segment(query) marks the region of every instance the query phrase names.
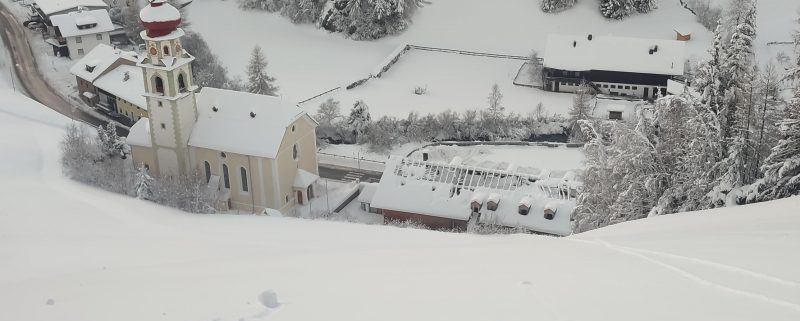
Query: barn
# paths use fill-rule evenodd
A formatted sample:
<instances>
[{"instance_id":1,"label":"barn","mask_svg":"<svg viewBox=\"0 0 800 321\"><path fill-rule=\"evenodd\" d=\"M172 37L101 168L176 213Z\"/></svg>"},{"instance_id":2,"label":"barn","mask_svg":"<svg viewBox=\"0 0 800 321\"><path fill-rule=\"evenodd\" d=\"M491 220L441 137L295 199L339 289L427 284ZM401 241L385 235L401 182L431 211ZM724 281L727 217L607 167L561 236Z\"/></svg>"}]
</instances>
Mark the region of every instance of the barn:
<instances>
[{"instance_id":1,"label":"barn","mask_svg":"<svg viewBox=\"0 0 800 321\"><path fill-rule=\"evenodd\" d=\"M650 99L667 94L668 80L683 77L685 69L685 45L684 41L606 36L595 36L590 34L582 36L554 35L548 36L543 64L542 80L544 89L556 92L575 92L583 82L599 93L616 96Z\"/></svg>"}]
</instances>

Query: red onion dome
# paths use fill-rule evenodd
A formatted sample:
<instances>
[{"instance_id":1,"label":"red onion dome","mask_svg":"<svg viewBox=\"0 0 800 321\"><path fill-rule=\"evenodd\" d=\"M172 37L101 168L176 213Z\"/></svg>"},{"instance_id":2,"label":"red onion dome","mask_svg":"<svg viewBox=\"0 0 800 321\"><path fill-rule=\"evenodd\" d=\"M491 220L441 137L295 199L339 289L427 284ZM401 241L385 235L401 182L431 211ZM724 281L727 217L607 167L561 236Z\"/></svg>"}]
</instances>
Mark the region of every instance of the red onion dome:
<instances>
[{"instance_id":1,"label":"red onion dome","mask_svg":"<svg viewBox=\"0 0 800 321\"><path fill-rule=\"evenodd\" d=\"M181 22L180 12L174 7L164 0L152 0L147 6L142 9L139 16L148 37L158 37L167 35L178 28Z\"/></svg>"}]
</instances>

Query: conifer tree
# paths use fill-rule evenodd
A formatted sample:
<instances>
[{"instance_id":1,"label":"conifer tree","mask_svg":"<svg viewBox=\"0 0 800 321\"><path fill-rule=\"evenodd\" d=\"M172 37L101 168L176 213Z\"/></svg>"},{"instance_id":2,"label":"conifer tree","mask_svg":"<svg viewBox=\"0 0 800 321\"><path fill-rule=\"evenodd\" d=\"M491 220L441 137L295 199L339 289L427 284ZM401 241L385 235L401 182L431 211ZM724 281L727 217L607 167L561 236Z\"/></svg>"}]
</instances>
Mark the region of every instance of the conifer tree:
<instances>
[{"instance_id":1,"label":"conifer tree","mask_svg":"<svg viewBox=\"0 0 800 321\"><path fill-rule=\"evenodd\" d=\"M630 15L635 9L633 2L635 0L600 0L600 10L603 16L607 18L620 20Z\"/></svg>"},{"instance_id":2,"label":"conifer tree","mask_svg":"<svg viewBox=\"0 0 800 321\"><path fill-rule=\"evenodd\" d=\"M247 68L247 73L248 81L246 90L251 93L275 96L277 95L278 88L274 83L276 79L267 75L266 69L267 67L267 61L260 46L255 46L252 52L250 61Z\"/></svg>"}]
</instances>

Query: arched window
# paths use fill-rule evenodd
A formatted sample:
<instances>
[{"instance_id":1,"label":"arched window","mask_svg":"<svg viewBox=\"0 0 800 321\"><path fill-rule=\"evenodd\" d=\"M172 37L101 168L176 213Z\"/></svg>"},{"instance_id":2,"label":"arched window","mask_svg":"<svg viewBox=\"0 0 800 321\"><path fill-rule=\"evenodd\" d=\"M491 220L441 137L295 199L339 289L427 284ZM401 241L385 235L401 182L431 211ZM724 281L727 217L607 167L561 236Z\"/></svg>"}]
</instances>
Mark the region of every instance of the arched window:
<instances>
[{"instance_id":1,"label":"arched window","mask_svg":"<svg viewBox=\"0 0 800 321\"><path fill-rule=\"evenodd\" d=\"M155 76L154 82L155 88L156 93L164 94L164 86L162 78L158 76Z\"/></svg>"},{"instance_id":2,"label":"arched window","mask_svg":"<svg viewBox=\"0 0 800 321\"><path fill-rule=\"evenodd\" d=\"M295 144L294 146L293 144L292 156L294 160L297 160L299 156L299 149L297 144Z\"/></svg>"},{"instance_id":3,"label":"arched window","mask_svg":"<svg viewBox=\"0 0 800 321\"><path fill-rule=\"evenodd\" d=\"M185 92L186 90L186 85L183 73L180 73L177 80L178 82L179 91L181 92Z\"/></svg>"},{"instance_id":4,"label":"arched window","mask_svg":"<svg viewBox=\"0 0 800 321\"><path fill-rule=\"evenodd\" d=\"M169 46L164 46L163 49L163 53L165 56L170 54L169 50Z\"/></svg>"},{"instance_id":5,"label":"arched window","mask_svg":"<svg viewBox=\"0 0 800 321\"><path fill-rule=\"evenodd\" d=\"M207 161L205 161L204 164L205 173L206 177L206 181L207 183L210 179L211 174L210 163Z\"/></svg>"},{"instance_id":6,"label":"arched window","mask_svg":"<svg viewBox=\"0 0 800 321\"><path fill-rule=\"evenodd\" d=\"M224 164L222 165L223 173L223 179L225 188L230 188L229 172L226 164Z\"/></svg>"},{"instance_id":7,"label":"arched window","mask_svg":"<svg viewBox=\"0 0 800 321\"><path fill-rule=\"evenodd\" d=\"M241 166L240 171L241 178L242 190L243 192L247 192L249 191L248 184L247 174L246 170L242 167Z\"/></svg>"}]
</instances>

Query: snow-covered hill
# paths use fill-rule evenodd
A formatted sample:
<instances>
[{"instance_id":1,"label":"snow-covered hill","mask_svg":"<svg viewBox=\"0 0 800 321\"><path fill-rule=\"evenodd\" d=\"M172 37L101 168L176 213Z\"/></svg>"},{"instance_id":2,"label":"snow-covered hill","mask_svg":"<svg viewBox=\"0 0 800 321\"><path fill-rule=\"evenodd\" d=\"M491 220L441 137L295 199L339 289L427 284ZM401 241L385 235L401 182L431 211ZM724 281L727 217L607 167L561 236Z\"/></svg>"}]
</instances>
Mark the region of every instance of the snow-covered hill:
<instances>
[{"instance_id":1,"label":"snow-covered hill","mask_svg":"<svg viewBox=\"0 0 800 321\"><path fill-rule=\"evenodd\" d=\"M413 320L798 320L800 316L800 197L750 206L646 219L567 238L526 235L482 236L250 215L193 215L83 186L61 177L57 144L69 120L28 99L12 93L0 84L0 225L0 320L28 321L33 320L97 321L116 320ZM258 297L269 289L277 294L278 308L274 308L269 296Z\"/></svg>"}]
</instances>

